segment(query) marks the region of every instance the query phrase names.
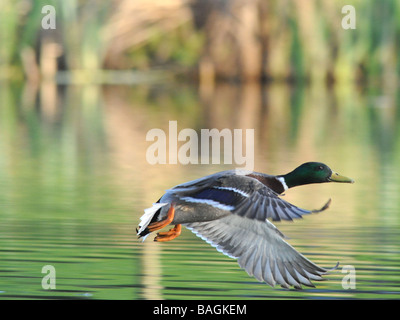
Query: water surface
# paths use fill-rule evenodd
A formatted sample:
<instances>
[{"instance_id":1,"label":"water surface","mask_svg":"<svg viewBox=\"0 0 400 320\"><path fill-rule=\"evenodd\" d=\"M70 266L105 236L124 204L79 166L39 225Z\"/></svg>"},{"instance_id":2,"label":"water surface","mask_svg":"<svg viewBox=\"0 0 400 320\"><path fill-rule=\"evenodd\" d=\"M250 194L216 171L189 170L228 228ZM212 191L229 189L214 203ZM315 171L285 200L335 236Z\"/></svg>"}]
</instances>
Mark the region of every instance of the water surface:
<instances>
[{"instance_id":1,"label":"water surface","mask_svg":"<svg viewBox=\"0 0 400 320\"><path fill-rule=\"evenodd\" d=\"M214 88L200 88L180 83L158 84L152 85L130 86L44 86L38 91L27 86L1 87L0 134L0 299L241 299L400 298L400 199L400 181L399 98L397 93L366 89L289 87L284 85L246 86L220 85ZM303 208L312 209L322 206L330 197L333 201L329 210L291 223L281 222L276 224L295 248L319 265L329 268L341 263L323 282L315 282L316 288L306 288L301 291L274 289L250 277L231 259L223 255L186 229L180 237L169 243L154 243L150 237L144 242L138 241L135 230L143 210L159 199L165 190L177 184L218 171L236 167L235 162L231 165L186 165L178 164L150 165L146 159L146 151L151 142L146 141L146 133L152 128L162 128L167 134L169 120L177 120L178 129L191 128L199 132L204 128L255 129L255 170L274 174L285 173L304 162L313 160L327 163L335 170L356 180L354 185L330 184L306 186L288 190L285 199ZM42 268L50 264L56 269L56 288L47 290L42 288ZM344 289L342 268L347 264L356 269L356 289Z\"/></svg>"}]
</instances>

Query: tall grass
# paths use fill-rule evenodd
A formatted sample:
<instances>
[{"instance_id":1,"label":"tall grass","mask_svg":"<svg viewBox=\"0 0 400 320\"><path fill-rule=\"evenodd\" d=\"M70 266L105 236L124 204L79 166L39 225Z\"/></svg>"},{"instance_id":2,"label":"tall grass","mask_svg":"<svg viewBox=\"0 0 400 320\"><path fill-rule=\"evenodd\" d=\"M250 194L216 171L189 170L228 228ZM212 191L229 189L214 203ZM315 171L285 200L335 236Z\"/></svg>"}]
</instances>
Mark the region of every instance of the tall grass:
<instances>
[{"instance_id":1,"label":"tall grass","mask_svg":"<svg viewBox=\"0 0 400 320\"><path fill-rule=\"evenodd\" d=\"M242 81L267 79L289 81L330 82L364 82L396 86L399 77L400 65L398 58L400 31L400 2L393 0L374 1L318 0L301 1L255 0L250 1L174 0L114 0L109 2L93 0L84 1L2 0L0 6L0 63L1 77L18 79L30 72L26 66L36 62L43 74L41 56L49 44L56 44L59 50L53 57L57 70L102 70L107 69L147 71L156 68L183 70L192 76L199 70L209 70L217 78ZM41 26L42 7L49 4L55 5L57 30L43 30ZM341 26L342 6L352 4L356 10L356 30L344 30ZM32 49L34 58L24 62L24 51L28 48Z\"/></svg>"}]
</instances>

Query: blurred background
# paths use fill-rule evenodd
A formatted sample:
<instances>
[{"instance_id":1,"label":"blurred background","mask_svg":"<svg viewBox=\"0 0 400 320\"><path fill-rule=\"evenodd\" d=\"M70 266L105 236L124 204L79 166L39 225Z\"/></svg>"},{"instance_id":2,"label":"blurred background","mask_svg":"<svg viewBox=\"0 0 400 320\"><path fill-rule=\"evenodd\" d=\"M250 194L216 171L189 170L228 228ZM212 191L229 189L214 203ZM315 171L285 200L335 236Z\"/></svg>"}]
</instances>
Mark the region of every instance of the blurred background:
<instances>
[{"instance_id":1,"label":"blurred background","mask_svg":"<svg viewBox=\"0 0 400 320\"><path fill-rule=\"evenodd\" d=\"M397 58L400 17L399 3L394 0L386 0L378 3L373 1L321 1L203 0L95 1L17 1L3 0L1 6L1 75L2 79L38 81L44 79L60 82L94 82L98 83L143 81L151 75L168 74L172 73L206 82L224 80L243 82L266 80L331 84L345 82L394 87L398 79L399 63ZM349 4L356 7L356 30L343 30L341 23L346 14L342 13L342 8ZM56 29L42 29L42 19L46 20L47 10L41 11L47 5L52 5L55 10ZM105 72L111 70L130 71L121 73Z\"/></svg>"},{"instance_id":2,"label":"blurred background","mask_svg":"<svg viewBox=\"0 0 400 320\"><path fill-rule=\"evenodd\" d=\"M0 299L28 298L89 299L239 299L291 298L304 299L329 298L400 298L399 196L400 188L400 118L399 75L400 3L395 0L334 1L326 0L295 1L261 0L145 0L81 1L1 0L0 8ZM325 267L332 267L340 260L341 266L316 288L299 292L271 288L249 277L236 263L187 231L170 243L139 242L134 231L143 212L170 187L236 165L149 165L145 155L151 142L146 141L146 133L153 128L161 128L167 133L169 120L177 120L178 129L255 129L255 171L282 175L305 161L322 161L339 172L356 180L354 185L316 185L288 191L285 199L307 209L319 208L330 197L334 201L327 212L290 223L276 224L293 246L313 261ZM41 268L49 264L55 266L57 286L55 290L43 290ZM342 265L353 265L357 273L356 288L347 290L342 287ZM351 4L356 9L356 29L342 29L343 6ZM41 22L48 21L50 12L42 9L49 4L54 7L55 29L44 29Z\"/></svg>"}]
</instances>

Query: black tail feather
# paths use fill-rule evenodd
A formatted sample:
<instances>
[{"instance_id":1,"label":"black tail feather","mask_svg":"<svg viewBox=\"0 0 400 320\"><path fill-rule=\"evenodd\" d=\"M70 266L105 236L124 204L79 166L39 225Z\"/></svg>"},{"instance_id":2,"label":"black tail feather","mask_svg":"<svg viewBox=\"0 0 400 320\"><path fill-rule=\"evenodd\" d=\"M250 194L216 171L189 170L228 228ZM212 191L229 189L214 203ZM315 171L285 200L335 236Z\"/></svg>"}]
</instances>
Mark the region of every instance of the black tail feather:
<instances>
[{"instance_id":1,"label":"black tail feather","mask_svg":"<svg viewBox=\"0 0 400 320\"><path fill-rule=\"evenodd\" d=\"M139 235L138 233L138 239L139 239L149 234L150 233L148 229L149 228L145 228ZM138 232L138 228L136 228L136 232Z\"/></svg>"}]
</instances>

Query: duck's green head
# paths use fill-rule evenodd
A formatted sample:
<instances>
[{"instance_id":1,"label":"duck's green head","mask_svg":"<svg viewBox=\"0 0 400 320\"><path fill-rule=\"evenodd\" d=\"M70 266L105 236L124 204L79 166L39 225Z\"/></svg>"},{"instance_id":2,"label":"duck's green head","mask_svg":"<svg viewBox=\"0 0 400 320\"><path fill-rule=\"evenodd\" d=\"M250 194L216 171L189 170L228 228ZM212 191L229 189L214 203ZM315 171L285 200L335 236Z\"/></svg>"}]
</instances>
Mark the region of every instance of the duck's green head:
<instances>
[{"instance_id":1,"label":"duck's green head","mask_svg":"<svg viewBox=\"0 0 400 320\"><path fill-rule=\"evenodd\" d=\"M333 182L350 183L354 183L354 180L340 175L332 170L326 165L322 163L316 162L307 162L298 167L291 172L280 177L284 178L287 187L289 188L301 185L316 183Z\"/></svg>"}]
</instances>

